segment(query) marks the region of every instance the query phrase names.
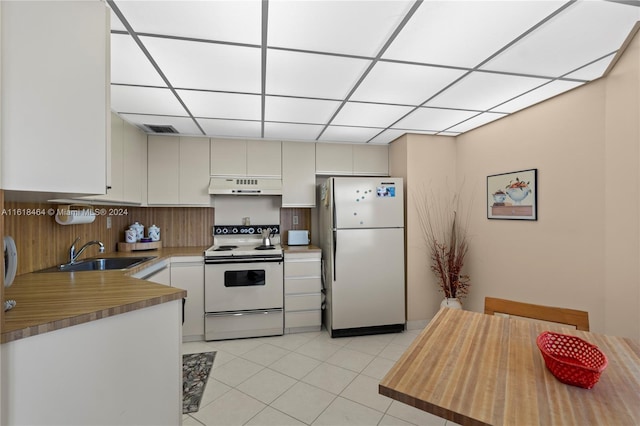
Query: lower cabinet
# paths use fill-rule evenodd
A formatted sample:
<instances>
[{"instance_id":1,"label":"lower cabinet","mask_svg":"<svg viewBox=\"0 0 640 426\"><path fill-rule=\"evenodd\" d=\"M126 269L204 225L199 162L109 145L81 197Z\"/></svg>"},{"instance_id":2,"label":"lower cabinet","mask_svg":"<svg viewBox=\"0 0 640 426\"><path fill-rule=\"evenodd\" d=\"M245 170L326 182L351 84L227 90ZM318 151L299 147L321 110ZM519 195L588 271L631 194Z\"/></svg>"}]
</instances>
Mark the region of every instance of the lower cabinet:
<instances>
[{"instance_id":1,"label":"lower cabinet","mask_svg":"<svg viewBox=\"0 0 640 426\"><path fill-rule=\"evenodd\" d=\"M183 341L198 341L204 339L204 263L202 259L198 261L186 261L187 258L173 257L171 264L171 286L183 289L187 291L184 308Z\"/></svg>"},{"instance_id":2,"label":"lower cabinet","mask_svg":"<svg viewBox=\"0 0 640 426\"><path fill-rule=\"evenodd\" d=\"M321 330L322 304L321 263L321 251L304 252L285 252L284 261L284 282L285 304L284 333L290 333Z\"/></svg>"}]
</instances>

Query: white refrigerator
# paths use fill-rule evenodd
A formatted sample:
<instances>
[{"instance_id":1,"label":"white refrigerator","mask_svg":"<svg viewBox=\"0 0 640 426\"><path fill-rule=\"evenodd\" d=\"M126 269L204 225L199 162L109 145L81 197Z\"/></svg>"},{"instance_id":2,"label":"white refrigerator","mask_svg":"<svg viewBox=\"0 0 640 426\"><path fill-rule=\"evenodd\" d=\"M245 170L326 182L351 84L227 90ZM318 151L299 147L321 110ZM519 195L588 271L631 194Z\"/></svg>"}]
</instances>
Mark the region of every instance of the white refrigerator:
<instances>
[{"instance_id":1,"label":"white refrigerator","mask_svg":"<svg viewBox=\"0 0 640 426\"><path fill-rule=\"evenodd\" d=\"M324 285L326 297L325 310L325 324L332 337L403 331L406 323L405 290L404 199L402 178L330 177L321 186L319 221L324 265Z\"/></svg>"}]
</instances>

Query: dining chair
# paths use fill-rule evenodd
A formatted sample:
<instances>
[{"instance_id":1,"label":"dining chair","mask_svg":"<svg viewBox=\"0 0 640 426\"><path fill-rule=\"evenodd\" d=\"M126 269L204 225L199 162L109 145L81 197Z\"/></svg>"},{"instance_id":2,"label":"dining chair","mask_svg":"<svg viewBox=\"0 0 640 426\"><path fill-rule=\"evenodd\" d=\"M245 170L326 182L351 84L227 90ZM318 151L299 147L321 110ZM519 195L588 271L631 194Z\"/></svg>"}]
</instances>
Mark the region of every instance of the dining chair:
<instances>
[{"instance_id":1,"label":"dining chair","mask_svg":"<svg viewBox=\"0 0 640 426\"><path fill-rule=\"evenodd\" d=\"M584 311L565 308L545 306L490 297L485 297L485 304L484 313L492 315L499 313L563 324L572 325L578 330L589 331L589 323L588 312Z\"/></svg>"}]
</instances>

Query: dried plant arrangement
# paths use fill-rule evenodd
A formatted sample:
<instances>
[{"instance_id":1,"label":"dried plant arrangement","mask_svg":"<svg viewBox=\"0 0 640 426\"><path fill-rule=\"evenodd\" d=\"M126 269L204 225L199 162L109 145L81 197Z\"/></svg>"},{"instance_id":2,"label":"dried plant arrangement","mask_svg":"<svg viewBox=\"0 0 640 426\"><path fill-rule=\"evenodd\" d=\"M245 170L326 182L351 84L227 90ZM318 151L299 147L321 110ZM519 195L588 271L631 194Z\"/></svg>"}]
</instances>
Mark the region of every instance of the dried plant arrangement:
<instances>
[{"instance_id":1,"label":"dried plant arrangement","mask_svg":"<svg viewBox=\"0 0 640 426\"><path fill-rule=\"evenodd\" d=\"M459 192L438 196L424 188L416 193L415 204L420 224L430 258L430 268L438 279L439 290L443 292L446 298L463 298L467 293L471 284L470 277L462 273L469 240L467 227L469 220L462 208Z\"/></svg>"}]
</instances>

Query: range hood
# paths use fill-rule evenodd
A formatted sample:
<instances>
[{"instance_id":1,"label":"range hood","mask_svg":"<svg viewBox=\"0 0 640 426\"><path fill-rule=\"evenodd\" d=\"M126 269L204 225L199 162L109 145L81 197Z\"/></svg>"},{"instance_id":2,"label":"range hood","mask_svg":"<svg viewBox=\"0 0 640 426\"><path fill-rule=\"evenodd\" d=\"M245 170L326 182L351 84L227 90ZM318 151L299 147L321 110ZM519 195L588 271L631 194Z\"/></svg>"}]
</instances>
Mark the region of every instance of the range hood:
<instances>
[{"instance_id":1,"label":"range hood","mask_svg":"<svg viewBox=\"0 0 640 426\"><path fill-rule=\"evenodd\" d=\"M278 178L242 177L211 177L209 189L209 194L214 195L282 195L282 180Z\"/></svg>"}]
</instances>

